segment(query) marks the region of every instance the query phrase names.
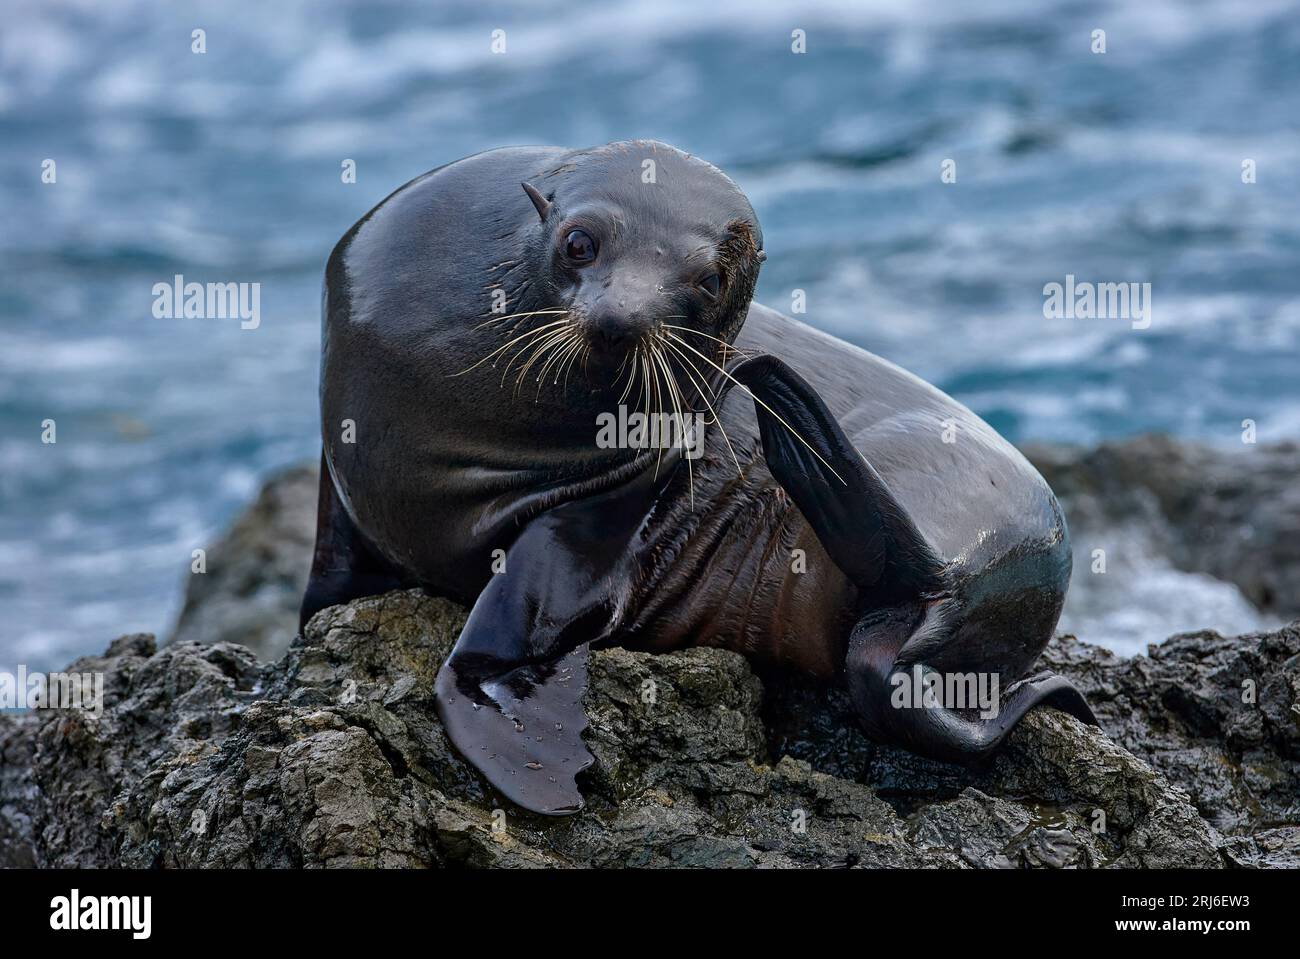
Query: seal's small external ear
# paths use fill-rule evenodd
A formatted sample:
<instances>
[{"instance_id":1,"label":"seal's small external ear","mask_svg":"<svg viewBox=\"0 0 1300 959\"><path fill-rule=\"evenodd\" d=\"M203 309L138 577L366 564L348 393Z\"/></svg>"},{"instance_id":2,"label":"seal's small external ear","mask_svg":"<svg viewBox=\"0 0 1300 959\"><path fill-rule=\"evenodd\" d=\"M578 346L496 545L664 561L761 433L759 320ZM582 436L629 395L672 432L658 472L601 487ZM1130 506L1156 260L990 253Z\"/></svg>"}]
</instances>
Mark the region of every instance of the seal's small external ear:
<instances>
[{"instance_id":1,"label":"seal's small external ear","mask_svg":"<svg viewBox=\"0 0 1300 959\"><path fill-rule=\"evenodd\" d=\"M545 221L553 205L535 188L527 182L523 182L521 185L533 204L538 213L541 220Z\"/></svg>"}]
</instances>

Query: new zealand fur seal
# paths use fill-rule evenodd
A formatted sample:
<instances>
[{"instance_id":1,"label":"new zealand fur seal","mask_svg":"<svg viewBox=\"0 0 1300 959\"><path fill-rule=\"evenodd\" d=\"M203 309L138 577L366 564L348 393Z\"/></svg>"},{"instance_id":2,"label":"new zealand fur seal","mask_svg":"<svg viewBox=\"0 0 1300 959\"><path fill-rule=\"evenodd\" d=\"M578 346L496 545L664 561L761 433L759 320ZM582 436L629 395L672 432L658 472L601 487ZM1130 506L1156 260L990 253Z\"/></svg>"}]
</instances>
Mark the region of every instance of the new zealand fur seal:
<instances>
[{"instance_id":1,"label":"new zealand fur seal","mask_svg":"<svg viewBox=\"0 0 1300 959\"><path fill-rule=\"evenodd\" d=\"M604 644L659 652L694 645L726 646L762 663L845 683L868 735L935 758L972 763L986 757L1030 708L1044 702L1095 724L1086 700L1062 677L1030 671L1058 621L1072 566L1066 526L1051 489L1015 449L962 404L891 363L750 301L764 255L762 230L747 198L721 170L661 142L634 141L581 150L537 147L495 149L439 167L396 190L350 229L333 250L324 276L321 385L323 448L317 539L302 621L327 605L414 585L472 607L466 626L436 680L437 710L453 743L508 799L539 814L567 814L583 805L574 776L593 760L582 742L588 648ZM994 678L1001 695L993 713L944 697L950 676ZM614 413L643 425L661 413L681 429L608 431Z\"/></svg>"}]
</instances>

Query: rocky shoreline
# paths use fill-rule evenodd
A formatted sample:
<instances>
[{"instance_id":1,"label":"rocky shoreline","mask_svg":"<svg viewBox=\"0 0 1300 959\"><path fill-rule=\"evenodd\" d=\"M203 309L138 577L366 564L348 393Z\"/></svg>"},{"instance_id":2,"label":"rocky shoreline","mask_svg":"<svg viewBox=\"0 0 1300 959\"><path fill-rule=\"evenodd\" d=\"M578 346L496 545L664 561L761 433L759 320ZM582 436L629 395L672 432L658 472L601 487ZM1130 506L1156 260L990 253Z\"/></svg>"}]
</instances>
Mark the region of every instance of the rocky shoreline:
<instances>
[{"instance_id":1,"label":"rocky shoreline","mask_svg":"<svg viewBox=\"0 0 1300 959\"><path fill-rule=\"evenodd\" d=\"M613 648L592 655L588 740L597 762L581 779L589 808L566 821L532 817L500 801L449 744L432 709L432 679L460 629L464 610L415 591L393 593L322 611L287 650L311 543L316 473L301 467L275 478L208 556L208 575L194 577L175 638L160 649L151 635L125 636L69 668L106 674L102 715L50 711L0 717L0 866L527 866L1300 867L1300 624L1228 638L1208 630L1178 635L1137 657L1121 657L1067 635L1050 644L1043 662L1081 685L1104 726L1093 730L1052 709L1034 710L987 769L971 772L874 745L857 731L841 692L757 676L741 656L702 648L657 657ZM1030 450L1060 495L1075 533L1139 518L1175 564L1216 570L1261 609L1293 617L1300 579L1294 446L1263 448L1249 472L1225 455L1148 436L1090 451Z\"/></svg>"}]
</instances>

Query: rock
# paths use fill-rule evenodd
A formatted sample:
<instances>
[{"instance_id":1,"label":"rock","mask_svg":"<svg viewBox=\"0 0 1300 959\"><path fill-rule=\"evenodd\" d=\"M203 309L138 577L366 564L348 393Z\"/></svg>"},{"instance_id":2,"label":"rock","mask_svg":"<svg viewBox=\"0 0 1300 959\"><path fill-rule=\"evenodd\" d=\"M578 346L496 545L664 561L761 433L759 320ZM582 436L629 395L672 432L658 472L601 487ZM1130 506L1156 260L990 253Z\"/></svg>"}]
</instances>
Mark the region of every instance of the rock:
<instances>
[{"instance_id":1,"label":"rock","mask_svg":"<svg viewBox=\"0 0 1300 959\"><path fill-rule=\"evenodd\" d=\"M1300 443L1245 445L1233 453L1157 434L1103 443L1092 449L1038 445L1027 446L1025 451L1065 505L1073 529L1142 522L1177 567L1236 584L1257 607L1289 617L1300 615L1300 486L1294 480L1300 472Z\"/></svg>"},{"instance_id":2,"label":"rock","mask_svg":"<svg viewBox=\"0 0 1300 959\"><path fill-rule=\"evenodd\" d=\"M112 824L121 817L116 804L123 790L213 750L230 732L236 705L251 700L261 672L249 650L229 644L175 647L190 654L157 653L153 636L141 633L116 639L102 657L84 657L69 666L69 671L104 673L104 708L99 716L79 711L37 711L0 720L0 864L75 867L113 864L118 861L118 842L110 837Z\"/></svg>"},{"instance_id":3,"label":"rock","mask_svg":"<svg viewBox=\"0 0 1300 959\"><path fill-rule=\"evenodd\" d=\"M1071 636L1059 637L1048 646L1039 664L1071 678L1087 696L1109 737L1189 795L1198 814L1225 838L1225 856L1235 865L1287 866L1300 861L1300 621L1279 630L1227 638L1211 631L1180 635L1149 648L1147 656L1121 657ZM1092 753L1079 746L1062 747L1055 759L1040 738L1033 751L1018 753L1019 731L985 777L968 778L959 770L869 742L856 726L846 694L786 680L770 686L764 713L771 751L804 759L826 772L863 781L903 809L918 796L954 797L970 786L994 795L1017 792L1008 776L1055 761L1061 765L1051 776L1066 777L1075 754ZM1102 776L1097 756L1089 755L1092 776ZM1032 713L1025 725L1040 720Z\"/></svg>"},{"instance_id":4,"label":"rock","mask_svg":"<svg viewBox=\"0 0 1300 959\"><path fill-rule=\"evenodd\" d=\"M1180 635L1150 648L1147 657L1120 658L1070 637L1050 645L1044 656L1045 665L1071 676L1088 698L1108 733L1121 745L1188 791L1199 813L1220 832L1239 838L1230 845L1232 862L1281 866L1300 864L1300 694L1300 620L1278 631L1227 638L1211 631Z\"/></svg>"},{"instance_id":5,"label":"rock","mask_svg":"<svg viewBox=\"0 0 1300 959\"><path fill-rule=\"evenodd\" d=\"M1135 652L1155 637L1211 625L1235 632L1274 628L1300 614L1300 488L1300 444L1242 445L1238 451L1227 451L1157 435L1144 435L1087 449L1031 444L1023 450L1057 493L1068 521L1075 552L1075 570L1062 627L1119 649L1130 639ZM1094 549L1105 551L1106 575L1096 575Z\"/></svg>"},{"instance_id":6,"label":"rock","mask_svg":"<svg viewBox=\"0 0 1300 959\"><path fill-rule=\"evenodd\" d=\"M447 743L432 710L431 683L464 618L463 610L411 591L323 611L278 663L294 635L314 532L316 469L303 466L275 478L208 556L208 574L193 577L173 642L157 651L151 637L131 636L73 667L107 673L104 714L47 713L0 717L0 865L620 865L1054 867L1300 865L1299 626L1225 638L1213 632L1187 633L1129 659L1066 636L1049 645L1044 663L1075 680L1094 703L1107 735L1048 709L1032 712L987 769L971 772L870 743L859 730L843 691L755 673L739 656L707 648L655 657L612 648L593 654L587 740L598 762L583 777L589 808L574 820L540 820L499 801ZM1134 534L1142 563L1153 557L1280 613L1295 612L1300 583L1295 446L1252 447L1238 457L1152 436L1084 450L1039 446L1027 450L1062 498L1078 549L1118 530ZM1085 551L1077 560L1073 594L1099 590ZM1151 580L1150 566L1111 552L1112 567Z\"/></svg>"},{"instance_id":7,"label":"rock","mask_svg":"<svg viewBox=\"0 0 1300 959\"><path fill-rule=\"evenodd\" d=\"M314 543L318 478L317 467L304 465L287 469L268 480L254 503L238 517L221 540L206 551L206 573L188 576L184 604L170 642L237 643L247 647L265 661L281 656L297 632L299 607L307 580Z\"/></svg>"},{"instance_id":8,"label":"rock","mask_svg":"<svg viewBox=\"0 0 1300 959\"><path fill-rule=\"evenodd\" d=\"M148 637L127 637L74 668L105 670L106 704L101 716L46 711L0 718L0 864L104 866L625 866L1170 867L1270 861L1263 849L1286 845L1280 822L1262 839L1219 836L1174 782L1105 735L1051 709L1031 713L989 768L977 774L922 760L836 732L835 697L821 696L822 714L799 716L818 700L797 688L769 697L743 657L705 647L658 656L612 648L592 654L588 742L597 762L581 779L589 807L567 820L535 817L502 802L450 746L432 708L433 679L464 621L462 609L412 590L358 601L319 613L279 663L261 666L239 645L181 642L155 650ZM792 722L808 720L801 756L771 748ZM786 707L792 712L770 728L764 718Z\"/></svg>"}]
</instances>

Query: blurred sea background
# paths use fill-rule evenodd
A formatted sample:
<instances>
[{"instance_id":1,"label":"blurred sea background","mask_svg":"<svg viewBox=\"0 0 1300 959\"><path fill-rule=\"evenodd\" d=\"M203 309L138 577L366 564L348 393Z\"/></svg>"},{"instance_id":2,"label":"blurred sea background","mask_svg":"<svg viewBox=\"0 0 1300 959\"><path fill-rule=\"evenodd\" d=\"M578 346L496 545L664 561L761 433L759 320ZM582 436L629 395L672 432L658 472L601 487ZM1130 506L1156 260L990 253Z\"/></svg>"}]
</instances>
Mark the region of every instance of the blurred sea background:
<instances>
[{"instance_id":1,"label":"blurred sea background","mask_svg":"<svg viewBox=\"0 0 1300 959\"><path fill-rule=\"evenodd\" d=\"M906 366L971 406L1011 439L1085 444L1153 429L1239 449L1242 419L1256 420L1260 443L1300 436L1300 190L1300 9L1266 0L940 4L830 0L784 4L752 0L472 3L0 0L0 667L56 668L130 630L170 632L194 548L208 545L272 470L318 456L317 378L320 274L333 243L359 216L399 185L429 168L486 148L527 142L585 146L621 138L656 137L703 156L731 174L754 201L770 251L757 298L789 313L793 289L806 290L809 322ZM1108 622L1077 609L1091 639L1128 653L1181 627L1252 628L1256 614L1203 578L1166 571L1147 619ZM1042 286L1070 275L1097 282L1151 281L1154 322L1142 332L1123 320L1045 320ZM241 331L238 320L155 320L151 287L177 274L195 282L261 282L261 328ZM943 159L956 159L957 184L939 183ZM57 420L57 445L39 442L45 418ZM791 54L792 29L807 31L807 54ZM57 184L41 183L43 159L57 160ZM1257 161L1258 183L1242 184L1244 158ZM207 53L191 53L193 29L205 29ZM492 30L505 30L506 54L490 52ZM1106 53L1091 53L1091 32L1106 30ZM356 160L357 183L341 182L343 160Z\"/></svg>"}]
</instances>

